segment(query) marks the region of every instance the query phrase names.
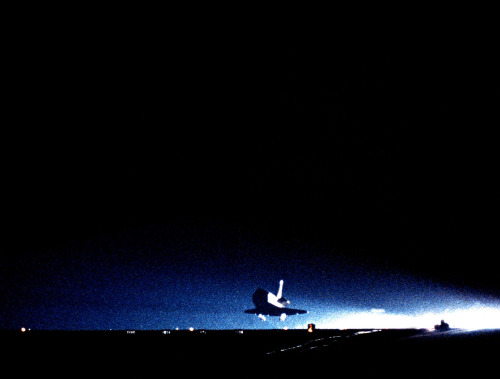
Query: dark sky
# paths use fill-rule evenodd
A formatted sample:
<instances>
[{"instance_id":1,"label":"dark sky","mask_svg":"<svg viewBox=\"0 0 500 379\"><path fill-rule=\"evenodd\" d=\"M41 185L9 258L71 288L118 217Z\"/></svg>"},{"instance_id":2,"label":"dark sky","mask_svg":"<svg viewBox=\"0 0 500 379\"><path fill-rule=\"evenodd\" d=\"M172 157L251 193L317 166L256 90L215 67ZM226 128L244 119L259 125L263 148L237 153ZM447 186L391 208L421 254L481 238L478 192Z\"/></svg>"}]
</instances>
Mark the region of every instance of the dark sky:
<instances>
[{"instance_id":1,"label":"dark sky","mask_svg":"<svg viewBox=\"0 0 500 379\"><path fill-rule=\"evenodd\" d=\"M381 308L402 312L443 301L439 288L453 288L450 303L467 292L499 296L500 286L495 263L499 184L497 164L498 152L493 132L498 120L498 62L489 41L490 32L447 29L432 32L391 30L381 33L325 28L303 32L286 29L267 33L231 26L194 27L188 23L151 22L135 23L105 16L39 24L11 27L7 69L3 70L8 92L2 142L2 302L5 328L24 322L47 328L137 328L186 327L188 320L207 328L224 318L223 327L262 327L240 312L251 305L251 293L260 286L276 292L279 279L284 278L294 306L324 311L335 306Z\"/></svg>"}]
</instances>

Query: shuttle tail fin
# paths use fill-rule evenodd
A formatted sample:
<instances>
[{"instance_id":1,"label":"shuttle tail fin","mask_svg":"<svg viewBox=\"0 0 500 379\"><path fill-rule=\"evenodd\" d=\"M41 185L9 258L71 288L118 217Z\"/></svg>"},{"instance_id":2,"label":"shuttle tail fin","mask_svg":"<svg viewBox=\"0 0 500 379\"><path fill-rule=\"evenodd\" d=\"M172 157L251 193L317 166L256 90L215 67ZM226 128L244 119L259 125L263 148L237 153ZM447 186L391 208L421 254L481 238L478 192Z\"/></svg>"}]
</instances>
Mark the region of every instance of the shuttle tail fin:
<instances>
[{"instance_id":1,"label":"shuttle tail fin","mask_svg":"<svg viewBox=\"0 0 500 379\"><path fill-rule=\"evenodd\" d=\"M277 294L277 298L279 299L282 298L282 294L283 286L284 281L282 280L280 280L279 285L279 289Z\"/></svg>"}]
</instances>

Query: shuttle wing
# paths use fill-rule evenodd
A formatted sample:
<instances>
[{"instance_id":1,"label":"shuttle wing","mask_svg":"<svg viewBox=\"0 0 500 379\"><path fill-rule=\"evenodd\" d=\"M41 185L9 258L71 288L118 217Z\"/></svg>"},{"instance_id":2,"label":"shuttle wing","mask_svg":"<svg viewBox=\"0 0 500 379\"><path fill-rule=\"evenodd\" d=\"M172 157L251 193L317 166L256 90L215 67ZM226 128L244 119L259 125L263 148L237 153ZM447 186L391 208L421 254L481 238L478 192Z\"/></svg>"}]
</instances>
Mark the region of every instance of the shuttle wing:
<instances>
[{"instance_id":1,"label":"shuttle wing","mask_svg":"<svg viewBox=\"0 0 500 379\"><path fill-rule=\"evenodd\" d=\"M253 314L258 314L260 313L258 309L254 308L255 309L249 309L244 311L244 313Z\"/></svg>"},{"instance_id":2,"label":"shuttle wing","mask_svg":"<svg viewBox=\"0 0 500 379\"><path fill-rule=\"evenodd\" d=\"M304 314L308 312L305 310L296 309L290 308L280 308L276 307L272 306L274 307L257 308L245 310L244 312L250 314L255 314L259 315L260 314L270 316L280 316L283 314L285 314L289 316L292 315Z\"/></svg>"},{"instance_id":3,"label":"shuttle wing","mask_svg":"<svg viewBox=\"0 0 500 379\"><path fill-rule=\"evenodd\" d=\"M304 314L308 312L305 310L296 309L288 308L279 309L280 313L284 313L288 315L291 315Z\"/></svg>"}]
</instances>

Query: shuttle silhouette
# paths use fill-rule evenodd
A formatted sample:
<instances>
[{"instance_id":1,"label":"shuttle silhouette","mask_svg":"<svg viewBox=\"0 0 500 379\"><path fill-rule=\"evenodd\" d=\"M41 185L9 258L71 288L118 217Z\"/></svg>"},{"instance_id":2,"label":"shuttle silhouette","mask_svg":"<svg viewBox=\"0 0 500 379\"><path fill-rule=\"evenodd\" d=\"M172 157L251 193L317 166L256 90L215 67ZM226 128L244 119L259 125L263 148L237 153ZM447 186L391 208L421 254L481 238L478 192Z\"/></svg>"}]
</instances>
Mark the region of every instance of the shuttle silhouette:
<instances>
[{"instance_id":1,"label":"shuttle silhouette","mask_svg":"<svg viewBox=\"0 0 500 379\"><path fill-rule=\"evenodd\" d=\"M307 311L298 309L288 308L287 307L290 303L287 299L282 296L284 280L280 280L278 293L275 295L261 288L257 289L253 294L252 298L255 308L253 309L245 310L245 313L254 314L258 315L258 317L264 321L266 320L266 316L279 316L281 321L285 320L287 316L307 313Z\"/></svg>"}]
</instances>

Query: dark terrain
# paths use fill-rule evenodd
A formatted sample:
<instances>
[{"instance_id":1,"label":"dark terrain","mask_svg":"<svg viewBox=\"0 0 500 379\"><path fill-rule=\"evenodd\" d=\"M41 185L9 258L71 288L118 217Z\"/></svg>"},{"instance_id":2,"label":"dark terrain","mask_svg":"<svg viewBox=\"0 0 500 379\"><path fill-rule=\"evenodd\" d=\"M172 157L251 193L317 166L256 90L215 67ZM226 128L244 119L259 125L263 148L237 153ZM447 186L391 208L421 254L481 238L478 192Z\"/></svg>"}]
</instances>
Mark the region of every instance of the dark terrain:
<instances>
[{"instance_id":1,"label":"dark terrain","mask_svg":"<svg viewBox=\"0 0 500 379\"><path fill-rule=\"evenodd\" d=\"M383 330L319 330L309 333L305 330L217 330L173 331L51 331L1 332L2 341L10 347L6 362L36 372L52 372L62 370L69 373L82 371L90 373L105 370L111 373L152 373L159 369L169 371L176 369L197 370L209 372L232 373L237 367L238 374L270 372L293 373L297 370L304 372L313 372L323 370L352 370L356 373L384 373L391 376L408 370L412 373L447 373L471 370L475 372L495 368L494 357L500 345L500 330L471 331L455 330L440 332L412 329L388 329Z\"/></svg>"}]
</instances>

